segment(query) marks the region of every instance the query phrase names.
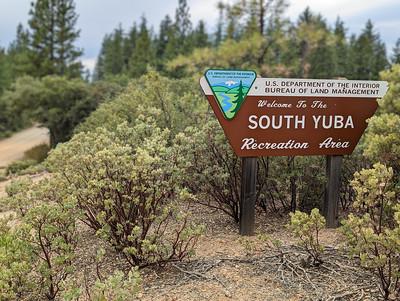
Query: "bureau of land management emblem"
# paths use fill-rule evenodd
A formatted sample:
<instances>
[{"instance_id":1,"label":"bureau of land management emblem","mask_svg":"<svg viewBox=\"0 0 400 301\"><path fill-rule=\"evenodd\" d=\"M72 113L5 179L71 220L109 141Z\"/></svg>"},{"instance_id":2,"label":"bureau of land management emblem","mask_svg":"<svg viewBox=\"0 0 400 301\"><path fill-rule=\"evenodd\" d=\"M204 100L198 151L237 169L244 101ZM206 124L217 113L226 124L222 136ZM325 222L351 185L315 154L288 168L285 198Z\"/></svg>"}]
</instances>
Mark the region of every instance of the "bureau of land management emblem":
<instances>
[{"instance_id":1,"label":"bureau of land management emblem","mask_svg":"<svg viewBox=\"0 0 400 301\"><path fill-rule=\"evenodd\" d=\"M245 100L248 93L256 78L256 74L254 71L236 70L226 70L210 69L205 73L205 77L225 118L229 120L234 118Z\"/></svg>"}]
</instances>

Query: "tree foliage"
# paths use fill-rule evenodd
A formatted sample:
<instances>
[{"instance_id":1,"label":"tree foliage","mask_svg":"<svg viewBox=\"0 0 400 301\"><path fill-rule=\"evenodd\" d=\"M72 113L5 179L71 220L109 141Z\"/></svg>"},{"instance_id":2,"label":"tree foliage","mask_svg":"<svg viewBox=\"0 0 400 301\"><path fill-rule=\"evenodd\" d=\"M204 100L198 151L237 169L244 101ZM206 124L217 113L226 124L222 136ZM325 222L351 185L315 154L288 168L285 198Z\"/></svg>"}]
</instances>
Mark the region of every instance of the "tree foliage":
<instances>
[{"instance_id":1,"label":"tree foliage","mask_svg":"<svg viewBox=\"0 0 400 301\"><path fill-rule=\"evenodd\" d=\"M0 98L0 106L4 106L5 110L0 113L0 127L3 126L9 130L15 130L20 129L30 124L34 121L49 129L51 146L53 147L58 143L68 140L71 136L75 126L85 119L102 101L116 94L121 90L120 86L110 83L99 82L91 85L79 79L68 79L64 77L52 76L48 76L39 80L28 76L18 78L18 80ZM1 115L4 114L3 121Z\"/></svg>"},{"instance_id":2,"label":"tree foliage","mask_svg":"<svg viewBox=\"0 0 400 301\"><path fill-rule=\"evenodd\" d=\"M400 261L399 257L400 247L400 206L398 201L395 197L395 192L391 181L393 176L393 170L377 162L372 169L365 169L359 172L355 173L352 183L354 189L356 193L356 200L353 205L355 214L350 214L348 218L344 221L342 230L346 237L346 240L352 254L360 258L362 266L375 272L380 282L380 286L383 297L387 300L397 300L400 296Z\"/></svg>"},{"instance_id":3,"label":"tree foliage","mask_svg":"<svg viewBox=\"0 0 400 301\"><path fill-rule=\"evenodd\" d=\"M31 5L29 25L31 30L30 52L31 56L31 61L34 67L33 71L35 76L42 76L55 74L58 75L72 77L80 77L82 65L77 60L83 52L75 47L74 43L79 36L80 31L75 28L78 16L75 11L75 5L74 0L38 0Z\"/></svg>"}]
</instances>

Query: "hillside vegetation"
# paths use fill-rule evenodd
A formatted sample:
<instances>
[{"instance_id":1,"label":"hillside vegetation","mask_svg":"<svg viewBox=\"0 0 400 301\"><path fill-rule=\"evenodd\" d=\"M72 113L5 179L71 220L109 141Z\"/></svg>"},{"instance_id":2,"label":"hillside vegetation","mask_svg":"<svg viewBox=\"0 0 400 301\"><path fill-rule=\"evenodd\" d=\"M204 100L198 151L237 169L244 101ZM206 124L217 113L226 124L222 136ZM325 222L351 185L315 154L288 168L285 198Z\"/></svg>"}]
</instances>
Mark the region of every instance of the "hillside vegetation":
<instances>
[{"instance_id":1,"label":"hillside vegetation","mask_svg":"<svg viewBox=\"0 0 400 301\"><path fill-rule=\"evenodd\" d=\"M323 18L306 9L294 23L284 17L286 1L241 1L218 5L220 14L217 33L207 33L203 21L193 29L186 0L179 0L174 20L167 16L161 23L157 35L149 29L145 18L126 32L120 27L104 38L93 81L88 83L80 74L79 54L73 46L79 32L76 28L76 14L73 0L49 1L55 6L48 10L47 0L37 0L31 8L29 31L19 27L16 41L5 51L0 51L0 64L5 64L8 73L0 73L0 129L3 136L36 122L49 129L51 150L39 170L47 176L32 178L35 169L25 171L29 176L19 177L10 176L5 195L0 202L0 233L0 300L91 300L95 301L168 300L398 300L400 296L400 215L399 189L400 171L400 71L399 48L389 60L383 43L369 21L359 35L348 35L344 24L339 18L332 28ZM237 232L240 215L241 159L235 155L199 87L198 78L210 67L252 69L262 76L373 79L388 80L390 88L354 153L344 159L340 195L340 229L326 230L321 205L325 192L325 157L259 157L256 205L256 237L240 237ZM56 41L72 51L69 61L39 50L47 48L45 32L37 27L54 12L58 11L55 32L67 26L70 39ZM68 12L69 18L60 18L61 12ZM238 91L224 90L230 96Z\"/></svg>"}]
</instances>

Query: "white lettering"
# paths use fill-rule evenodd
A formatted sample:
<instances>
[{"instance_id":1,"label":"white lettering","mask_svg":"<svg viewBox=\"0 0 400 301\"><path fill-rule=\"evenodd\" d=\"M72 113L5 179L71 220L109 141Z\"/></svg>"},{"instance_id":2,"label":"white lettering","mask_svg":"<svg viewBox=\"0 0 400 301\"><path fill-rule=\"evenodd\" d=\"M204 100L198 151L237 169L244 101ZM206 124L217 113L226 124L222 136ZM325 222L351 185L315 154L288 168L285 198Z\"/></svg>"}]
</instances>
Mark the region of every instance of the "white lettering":
<instances>
[{"instance_id":1,"label":"white lettering","mask_svg":"<svg viewBox=\"0 0 400 301\"><path fill-rule=\"evenodd\" d=\"M245 138L241 141L243 142L241 149L243 150L244 149L250 149L250 145L254 143L255 143L255 139L253 138Z\"/></svg>"},{"instance_id":2,"label":"white lettering","mask_svg":"<svg viewBox=\"0 0 400 301\"><path fill-rule=\"evenodd\" d=\"M335 115L336 116L313 115L314 127L316 129L320 128L329 129L333 128L338 129L354 128L354 124L351 116ZM346 123L345 121L344 123L345 119L346 118Z\"/></svg>"},{"instance_id":3,"label":"white lettering","mask_svg":"<svg viewBox=\"0 0 400 301\"><path fill-rule=\"evenodd\" d=\"M331 137L326 138L323 142L319 144L319 148L348 148L350 145L351 144L347 141L343 142L339 141L333 141L333 138Z\"/></svg>"},{"instance_id":4,"label":"white lettering","mask_svg":"<svg viewBox=\"0 0 400 301\"><path fill-rule=\"evenodd\" d=\"M354 128L354 124L353 121L352 116L348 116L345 126L345 128Z\"/></svg>"},{"instance_id":5,"label":"white lettering","mask_svg":"<svg viewBox=\"0 0 400 301\"><path fill-rule=\"evenodd\" d=\"M318 116L313 115L312 118L313 116L314 124L314 128L317 129L318 127L319 119L320 121L321 117L320 115Z\"/></svg>"},{"instance_id":6,"label":"white lettering","mask_svg":"<svg viewBox=\"0 0 400 301\"><path fill-rule=\"evenodd\" d=\"M305 149L309 148L309 143L307 142L303 142L301 143L294 140L290 140L286 142L272 143L266 142L258 143L256 142L258 141L253 138L246 138L242 139L242 144L241 149L250 150L255 150L260 149L258 150L269 149Z\"/></svg>"},{"instance_id":7,"label":"white lettering","mask_svg":"<svg viewBox=\"0 0 400 301\"><path fill-rule=\"evenodd\" d=\"M304 129L305 127L305 123L306 119L304 115L301 116L301 120L300 121L299 116L296 115L295 118L295 127L296 129L300 127L298 126L302 126L300 128Z\"/></svg>"},{"instance_id":8,"label":"white lettering","mask_svg":"<svg viewBox=\"0 0 400 301\"><path fill-rule=\"evenodd\" d=\"M249 121L250 125L247 127L250 129L256 129L257 127L257 122L254 120L258 118L257 117L256 115L252 115L250 116L249 117Z\"/></svg>"}]
</instances>

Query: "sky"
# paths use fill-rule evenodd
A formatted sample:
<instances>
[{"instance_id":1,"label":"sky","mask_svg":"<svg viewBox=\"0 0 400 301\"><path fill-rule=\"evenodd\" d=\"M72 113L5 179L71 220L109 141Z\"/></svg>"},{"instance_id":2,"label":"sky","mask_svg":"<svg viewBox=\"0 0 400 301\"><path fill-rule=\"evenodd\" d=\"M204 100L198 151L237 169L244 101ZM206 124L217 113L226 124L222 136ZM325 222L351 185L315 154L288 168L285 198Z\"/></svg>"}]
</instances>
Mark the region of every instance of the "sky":
<instances>
[{"instance_id":1,"label":"sky","mask_svg":"<svg viewBox=\"0 0 400 301\"><path fill-rule=\"evenodd\" d=\"M104 34L112 32L120 23L124 29L130 28L135 21L139 22L142 15L146 16L150 25L157 30L161 19L167 14L173 16L179 0L75 0L77 12L79 16L77 27L81 29L81 33L76 45L84 50L82 61L86 68L93 70ZM293 22L308 5L314 13L321 13L327 20L329 24L333 25L338 15L344 21L349 33L360 33L367 20L371 19L386 45L389 53L400 36L400 0L288 0L290 5L286 14ZM15 37L16 27L20 23L27 25L31 0L0 0L0 47L7 47ZM188 0L193 23L204 20L209 30L214 31L218 15L216 7L217 0ZM236 2L233 0L225 0L224 2Z\"/></svg>"}]
</instances>

